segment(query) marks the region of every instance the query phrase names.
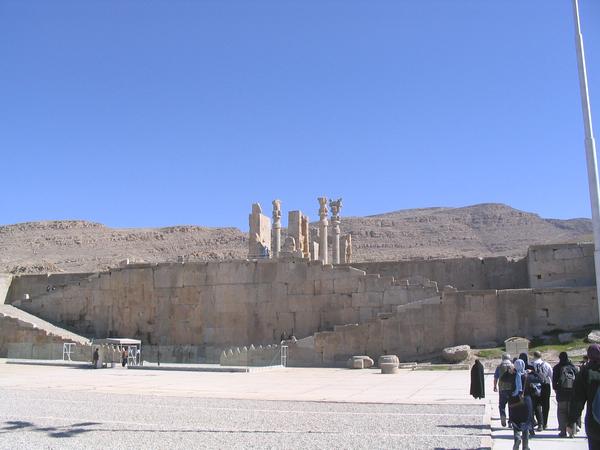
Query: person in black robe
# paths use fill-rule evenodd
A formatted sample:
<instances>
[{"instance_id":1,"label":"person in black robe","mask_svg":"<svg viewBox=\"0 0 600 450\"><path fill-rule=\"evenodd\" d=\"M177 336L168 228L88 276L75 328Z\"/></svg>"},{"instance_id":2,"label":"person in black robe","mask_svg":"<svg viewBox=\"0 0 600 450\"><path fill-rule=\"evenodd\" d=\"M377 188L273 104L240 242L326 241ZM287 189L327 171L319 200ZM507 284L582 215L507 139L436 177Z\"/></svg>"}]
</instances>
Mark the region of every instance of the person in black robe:
<instances>
[{"instance_id":1,"label":"person in black robe","mask_svg":"<svg viewBox=\"0 0 600 450\"><path fill-rule=\"evenodd\" d=\"M480 361L476 360L471 370L471 376L470 395L477 399L485 398L485 389L484 372L484 368Z\"/></svg>"}]
</instances>

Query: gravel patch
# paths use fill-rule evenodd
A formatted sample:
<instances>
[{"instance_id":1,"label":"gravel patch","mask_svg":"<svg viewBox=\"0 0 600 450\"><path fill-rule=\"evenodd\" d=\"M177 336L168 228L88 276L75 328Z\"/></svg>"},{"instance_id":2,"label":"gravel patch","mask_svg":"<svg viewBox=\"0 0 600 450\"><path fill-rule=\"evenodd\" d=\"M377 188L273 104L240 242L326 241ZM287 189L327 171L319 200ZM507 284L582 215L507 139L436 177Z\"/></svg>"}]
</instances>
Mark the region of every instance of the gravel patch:
<instances>
[{"instance_id":1,"label":"gravel patch","mask_svg":"<svg viewBox=\"0 0 600 450\"><path fill-rule=\"evenodd\" d=\"M270 401L186 398L77 392L0 389L0 449L29 448L267 448L357 448L400 447L404 449L468 449L481 447L483 438L489 434L489 426L483 423L484 406L480 405L435 405Z\"/></svg>"}]
</instances>

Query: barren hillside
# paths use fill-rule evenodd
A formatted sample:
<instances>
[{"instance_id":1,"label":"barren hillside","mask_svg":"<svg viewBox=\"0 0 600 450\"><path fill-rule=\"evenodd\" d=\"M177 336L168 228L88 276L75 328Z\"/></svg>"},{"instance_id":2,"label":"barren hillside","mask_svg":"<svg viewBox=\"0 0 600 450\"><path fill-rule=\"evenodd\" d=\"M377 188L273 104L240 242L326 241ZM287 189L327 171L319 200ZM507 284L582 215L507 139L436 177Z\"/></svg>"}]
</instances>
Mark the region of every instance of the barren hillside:
<instances>
[{"instance_id":1,"label":"barren hillside","mask_svg":"<svg viewBox=\"0 0 600 450\"><path fill-rule=\"evenodd\" d=\"M573 219L569 220L543 219L535 214L519 211L502 204L482 204L460 208L432 208L397 211L368 217L342 217L342 232L353 234L354 259L358 261L406 259L416 258L503 255L511 257L524 257L528 245L539 243L552 243L588 240L592 232L590 219ZM0 226L0 272L25 273L71 271L94 271L116 266L123 259L151 262L176 261L179 255L192 260L206 260L244 258L247 252L246 234L235 228L209 228L198 226L178 226L150 229L113 229L97 223L82 221L54 221L50 222L34 222Z\"/></svg>"}]
</instances>

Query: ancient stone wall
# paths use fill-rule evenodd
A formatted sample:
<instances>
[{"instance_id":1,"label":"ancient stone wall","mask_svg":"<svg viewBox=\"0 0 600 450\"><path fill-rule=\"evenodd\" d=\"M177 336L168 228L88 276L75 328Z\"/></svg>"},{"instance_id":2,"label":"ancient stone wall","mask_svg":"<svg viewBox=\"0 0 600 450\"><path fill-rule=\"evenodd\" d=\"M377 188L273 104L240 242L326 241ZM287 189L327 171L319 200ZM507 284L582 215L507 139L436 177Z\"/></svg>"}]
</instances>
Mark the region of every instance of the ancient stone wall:
<instances>
[{"instance_id":1,"label":"ancient stone wall","mask_svg":"<svg viewBox=\"0 0 600 450\"><path fill-rule=\"evenodd\" d=\"M12 276L9 274L0 273L0 305L5 303L12 281Z\"/></svg>"},{"instance_id":2,"label":"ancient stone wall","mask_svg":"<svg viewBox=\"0 0 600 450\"><path fill-rule=\"evenodd\" d=\"M336 326L333 331L317 333L313 336L300 340L289 348L289 366L343 366L351 355L367 355L374 359L383 354L396 354L402 360L426 358L438 353L445 347L463 344L477 346L487 342L501 343L510 336L533 336L557 329L574 329L597 321L598 314L595 288L536 290L532 289L444 292L442 299L432 299L397 307L394 314L383 314L378 318L359 324Z\"/></svg>"},{"instance_id":3,"label":"ancient stone wall","mask_svg":"<svg viewBox=\"0 0 600 450\"><path fill-rule=\"evenodd\" d=\"M199 346L199 360L218 361L222 349L237 346L279 343L283 335L309 336L317 331L331 329L334 325L363 322L385 311L391 312L395 306L439 295L435 283L414 285L396 284L392 278L366 274L362 271L351 267L334 267L304 260L277 261L259 260L177 264L135 265L100 273L86 281L27 300L19 300L15 305L47 320L69 327L86 336L100 338L110 336L140 338L145 344L166 346L177 345Z\"/></svg>"},{"instance_id":4,"label":"ancient stone wall","mask_svg":"<svg viewBox=\"0 0 600 450\"><path fill-rule=\"evenodd\" d=\"M594 244L556 244L554 245L541 245L531 246L528 250L528 263L529 283L532 288L591 286L596 285L594 262Z\"/></svg>"},{"instance_id":5,"label":"ancient stone wall","mask_svg":"<svg viewBox=\"0 0 600 450\"><path fill-rule=\"evenodd\" d=\"M439 286L450 285L460 290L501 289L515 289L531 287L529 285L526 259L512 260L505 257L490 257L486 258L465 258L443 259L398 261L366 262L352 263L351 267L355 267L370 273L377 273L383 276L392 276L397 279L416 277L423 277L437 282Z\"/></svg>"},{"instance_id":6,"label":"ancient stone wall","mask_svg":"<svg viewBox=\"0 0 600 450\"><path fill-rule=\"evenodd\" d=\"M24 294L29 294L31 298L47 293L48 291L60 289L67 285L85 282L89 276L93 275L93 273L61 273L59 274L35 274L17 275L12 277L12 281L6 297L6 303L11 304L15 301L23 299Z\"/></svg>"}]
</instances>

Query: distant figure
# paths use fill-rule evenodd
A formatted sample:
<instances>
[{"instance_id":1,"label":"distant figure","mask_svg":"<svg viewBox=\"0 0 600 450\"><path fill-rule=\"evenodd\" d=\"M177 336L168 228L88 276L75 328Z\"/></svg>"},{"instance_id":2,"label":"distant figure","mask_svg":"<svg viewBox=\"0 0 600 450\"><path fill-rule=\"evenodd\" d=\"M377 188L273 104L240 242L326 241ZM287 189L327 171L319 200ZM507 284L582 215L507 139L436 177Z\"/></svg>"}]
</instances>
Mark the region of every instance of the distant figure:
<instances>
[{"instance_id":1,"label":"distant figure","mask_svg":"<svg viewBox=\"0 0 600 450\"><path fill-rule=\"evenodd\" d=\"M534 360L532 364L534 368L534 372L541 378L541 393L538 404L541 405L542 413L542 419L541 424L538 418L538 431L546 430L547 426L550 404L551 386L553 378L553 374L552 367L547 362L542 360L542 354L538 351L534 351Z\"/></svg>"},{"instance_id":2,"label":"distant figure","mask_svg":"<svg viewBox=\"0 0 600 450\"><path fill-rule=\"evenodd\" d=\"M122 355L122 367L125 367L127 364L128 354L127 349L123 349L122 352L121 357Z\"/></svg>"},{"instance_id":3,"label":"distant figure","mask_svg":"<svg viewBox=\"0 0 600 450\"><path fill-rule=\"evenodd\" d=\"M558 405L557 410L557 415L559 427L559 437L567 437L566 429L569 424L575 430L575 424L568 423L568 411L574 385L575 380L578 370L569 359L566 352L559 353L559 363L553 367L553 372L552 385L556 395L556 400Z\"/></svg>"},{"instance_id":4,"label":"distant figure","mask_svg":"<svg viewBox=\"0 0 600 450\"><path fill-rule=\"evenodd\" d=\"M511 372L514 368L510 355L505 352L502 356L502 360L495 370L494 375L494 392L498 392L499 397L498 401L501 423L504 428L507 424L506 417L506 406L512 390L512 378Z\"/></svg>"},{"instance_id":5,"label":"distant figure","mask_svg":"<svg viewBox=\"0 0 600 450\"><path fill-rule=\"evenodd\" d=\"M93 367L96 368L98 367L99 354L99 350L97 347L94 351L93 356Z\"/></svg>"},{"instance_id":6,"label":"distant figure","mask_svg":"<svg viewBox=\"0 0 600 450\"><path fill-rule=\"evenodd\" d=\"M477 359L474 364L471 370L471 378L470 393L474 398L478 399L485 398L485 389L484 372L484 368L480 361Z\"/></svg>"},{"instance_id":7,"label":"distant figure","mask_svg":"<svg viewBox=\"0 0 600 450\"><path fill-rule=\"evenodd\" d=\"M512 370L513 378L512 384L513 388L508 402L509 410L509 421L513 430L513 435L514 439L513 450L518 450L522 442L522 450L528 450L529 435L533 428L532 419L532 402L529 392L530 390L527 384L527 375L525 362L521 359L517 359Z\"/></svg>"},{"instance_id":8,"label":"distant figure","mask_svg":"<svg viewBox=\"0 0 600 450\"><path fill-rule=\"evenodd\" d=\"M587 404L585 420L585 425L589 449L594 450L600 449L600 393L598 390L600 383L600 345L596 344L591 344L587 350L587 354L589 361L580 371L575 380L569 409L568 420L568 424L573 424L581 414L584 407ZM575 431L571 425L567 425L567 432L569 436L573 436Z\"/></svg>"},{"instance_id":9,"label":"distant figure","mask_svg":"<svg viewBox=\"0 0 600 450\"><path fill-rule=\"evenodd\" d=\"M527 353L524 352L519 355L518 359L521 359L525 364L525 370L528 371L533 371L533 366L529 364L528 357Z\"/></svg>"}]
</instances>

